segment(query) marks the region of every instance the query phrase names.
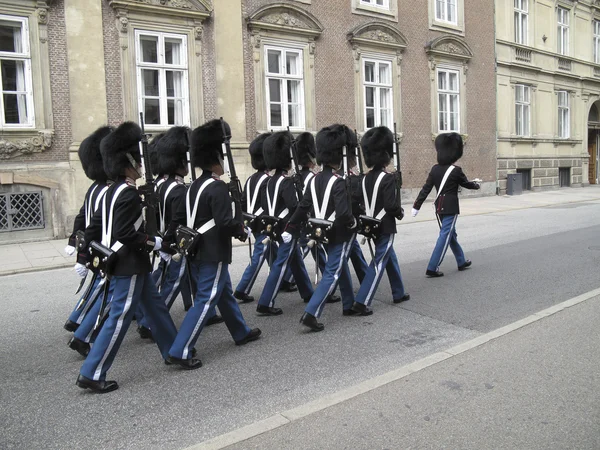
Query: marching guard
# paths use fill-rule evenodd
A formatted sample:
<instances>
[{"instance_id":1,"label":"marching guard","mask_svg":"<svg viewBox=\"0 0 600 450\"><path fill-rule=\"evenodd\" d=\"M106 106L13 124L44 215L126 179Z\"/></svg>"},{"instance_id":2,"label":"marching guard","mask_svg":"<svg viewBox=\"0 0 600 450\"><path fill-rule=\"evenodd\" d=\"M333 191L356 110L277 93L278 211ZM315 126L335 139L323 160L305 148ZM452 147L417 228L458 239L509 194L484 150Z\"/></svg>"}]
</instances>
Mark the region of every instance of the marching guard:
<instances>
[{"instance_id":1,"label":"marching guard","mask_svg":"<svg viewBox=\"0 0 600 450\"><path fill-rule=\"evenodd\" d=\"M150 252L161 249L162 241L160 237L146 234L141 199L134 181L142 176L141 159L139 145L144 136L141 128L133 122L125 122L100 142L105 172L114 182L109 188L103 200L101 210L107 211L105 215L100 212L96 213L85 233L85 241L92 250L97 249L103 254L91 258L90 265L94 267L104 264L114 290L108 315L81 369L76 384L81 388L100 393L110 392L119 388L117 382L106 380L106 375L112 364L130 324L135 310L140 302L145 316L153 331L153 336L164 359L168 359L168 350L178 332L151 278ZM149 157L145 162L149 172Z\"/></svg>"},{"instance_id":2,"label":"marching guard","mask_svg":"<svg viewBox=\"0 0 600 450\"><path fill-rule=\"evenodd\" d=\"M440 229L440 233L426 270L426 276L431 279L445 275L439 269L449 246L455 257L459 271L465 270L472 265L470 260L466 259L463 251L457 240L456 225L457 218L460 213L458 191L459 186L476 191L481 188L477 182L469 181L460 167L454 164L463 156L463 141L461 135L457 133L445 133L438 136L435 141L438 164L433 166L425 183L413 205L412 216L415 217L434 186L437 190L437 195L434 202L435 211Z\"/></svg>"}]
</instances>

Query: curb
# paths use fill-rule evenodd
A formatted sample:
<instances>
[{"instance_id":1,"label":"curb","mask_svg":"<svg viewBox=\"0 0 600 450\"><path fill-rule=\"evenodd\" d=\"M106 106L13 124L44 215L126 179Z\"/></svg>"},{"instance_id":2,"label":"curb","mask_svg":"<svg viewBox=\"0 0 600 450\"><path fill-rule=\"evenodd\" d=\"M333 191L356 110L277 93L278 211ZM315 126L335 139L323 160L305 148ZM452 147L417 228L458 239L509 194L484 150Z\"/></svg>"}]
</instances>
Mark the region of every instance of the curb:
<instances>
[{"instance_id":1,"label":"curb","mask_svg":"<svg viewBox=\"0 0 600 450\"><path fill-rule=\"evenodd\" d=\"M281 427L305 417L369 392L458 355L481 346L491 341L578 304L596 297L600 295L600 289L595 289L540 311L515 322L442 351L433 354L412 363L370 379L364 381L358 384L299 406L273 415L267 418L200 443L187 448L187 450L213 450L222 449Z\"/></svg>"},{"instance_id":2,"label":"curb","mask_svg":"<svg viewBox=\"0 0 600 450\"><path fill-rule=\"evenodd\" d=\"M69 268L73 267L75 263L61 263L57 265L45 266L16 269L4 271L0 271L0 277L11 275L14 275L26 273L35 272L58 269Z\"/></svg>"}]
</instances>

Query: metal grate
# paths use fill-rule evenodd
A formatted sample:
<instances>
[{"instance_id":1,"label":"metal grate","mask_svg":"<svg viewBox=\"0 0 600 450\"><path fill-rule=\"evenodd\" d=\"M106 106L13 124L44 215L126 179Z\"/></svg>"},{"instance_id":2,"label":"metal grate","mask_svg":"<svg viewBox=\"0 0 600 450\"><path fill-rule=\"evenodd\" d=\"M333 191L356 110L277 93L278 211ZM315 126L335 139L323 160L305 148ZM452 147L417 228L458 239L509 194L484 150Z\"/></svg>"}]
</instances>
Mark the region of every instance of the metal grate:
<instances>
[{"instance_id":1,"label":"metal grate","mask_svg":"<svg viewBox=\"0 0 600 450\"><path fill-rule=\"evenodd\" d=\"M0 232L10 231L25 230L40 228L44 228L45 225L43 211L42 192L29 192L27 193L12 193L0 194Z\"/></svg>"}]
</instances>

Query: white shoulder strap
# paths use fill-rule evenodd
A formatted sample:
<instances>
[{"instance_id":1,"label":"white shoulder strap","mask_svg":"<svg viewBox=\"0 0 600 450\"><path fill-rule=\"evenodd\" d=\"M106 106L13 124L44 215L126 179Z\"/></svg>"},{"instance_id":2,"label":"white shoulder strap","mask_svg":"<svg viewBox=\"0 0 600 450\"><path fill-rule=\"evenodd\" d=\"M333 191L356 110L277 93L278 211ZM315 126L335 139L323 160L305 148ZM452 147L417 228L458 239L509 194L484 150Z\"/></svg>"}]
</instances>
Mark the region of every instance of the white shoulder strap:
<instances>
[{"instance_id":1,"label":"white shoulder strap","mask_svg":"<svg viewBox=\"0 0 600 450\"><path fill-rule=\"evenodd\" d=\"M455 167L454 165L451 165L447 170L445 173L440 185L439 189L438 189L436 197L434 201L435 202L440 195L450 174Z\"/></svg>"},{"instance_id":2,"label":"white shoulder strap","mask_svg":"<svg viewBox=\"0 0 600 450\"><path fill-rule=\"evenodd\" d=\"M84 202L85 218L86 229L91 223L91 221L93 213L90 203L91 203L93 196L94 193L98 187L97 183L93 188L88 197L87 197Z\"/></svg>"},{"instance_id":3,"label":"white shoulder strap","mask_svg":"<svg viewBox=\"0 0 600 450\"><path fill-rule=\"evenodd\" d=\"M247 213L255 215L259 215L263 212L262 207L258 207L258 211L255 211L256 204L260 190L260 188L264 181L268 178L268 174L263 174L256 184L254 192L250 200L250 185L249 181L246 189L247 195L247 201L248 209Z\"/></svg>"},{"instance_id":4,"label":"white shoulder strap","mask_svg":"<svg viewBox=\"0 0 600 450\"><path fill-rule=\"evenodd\" d=\"M186 195L186 203L187 225L189 228L193 228L194 223L196 215L200 197L206 187L216 180L212 179L214 178L210 178L204 182L200 187L196 196L194 204L193 210L191 210L190 198L191 186Z\"/></svg>"},{"instance_id":5,"label":"white shoulder strap","mask_svg":"<svg viewBox=\"0 0 600 450\"><path fill-rule=\"evenodd\" d=\"M267 196L268 212L270 216L275 216L276 207L279 193L280 186L284 179L284 176L282 176L277 180L273 197L273 201L272 202L267 190ZM286 208L280 215L283 214L283 218L290 211Z\"/></svg>"},{"instance_id":6,"label":"white shoulder strap","mask_svg":"<svg viewBox=\"0 0 600 450\"><path fill-rule=\"evenodd\" d=\"M369 202L368 196L366 188L366 177L363 178L362 183L363 197L365 204L365 208L367 216L377 218L375 219L381 220L385 214L385 210L383 207L376 216L375 212L375 208L376 202L379 192L380 185L382 181L386 174L385 172L381 172L376 180L373 191L371 202Z\"/></svg>"},{"instance_id":7,"label":"white shoulder strap","mask_svg":"<svg viewBox=\"0 0 600 450\"><path fill-rule=\"evenodd\" d=\"M323 201L320 207L319 205L315 185L316 178L312 178L311 189L311 193L313 202L313 206L315 214L315 218L320 219L325 219L325 215L331 194L332 189L334 184L337 179L334 175L328 181L323 197Z\"/></svg>"},{"instance_id":8,"label":"white shoulder strap","mask_svg":"<svg viewBox=\"0 0 600 450\"><path fill-rule=\"evenodd\" d=\"M166 206L168 197L173 188L179 184L174 180L167 188L164 197L163 202L159 206L160 223L159 228L160 233L164 234L166 230L165 216L166 214Z\"/></svg>"},{"instance_id":9,"label":"white shoulder strap","mask_svg":"<svg viewBox=\"0 0 600 450\"><path fill-rule=\"evenodd\" d=\"M104 197L107 191L109 186L105 186L100 192L97 197L95 202L94 211L94 212L98 210L100 203Z\"/></svg>"},{"instance_id":10,"label":"white shoulder strap","mask_svg":"<svg viewBox=\"0 0 600 450\"><path fill-rule=\"evenodd\" d=\"M303 190L303 194L305 193L309 183L315 176L315 175L311 170L307 176L304 182Z\"/></svg>"},{"instance_id":11,"label":"white shoulder strap","mask_svg":"<svg viewBox=\"0 0 600 450\"><path fill-rule=\"evenodd\" d=\"M129 187L126 183L122 183L116 190L112 198L109 211L107 216L107 201L105 196L103 200L102 211L102 244L107 247L111 247L114 208L117 200L120 195L125 189Z\"/></svg>"}]
</instances>

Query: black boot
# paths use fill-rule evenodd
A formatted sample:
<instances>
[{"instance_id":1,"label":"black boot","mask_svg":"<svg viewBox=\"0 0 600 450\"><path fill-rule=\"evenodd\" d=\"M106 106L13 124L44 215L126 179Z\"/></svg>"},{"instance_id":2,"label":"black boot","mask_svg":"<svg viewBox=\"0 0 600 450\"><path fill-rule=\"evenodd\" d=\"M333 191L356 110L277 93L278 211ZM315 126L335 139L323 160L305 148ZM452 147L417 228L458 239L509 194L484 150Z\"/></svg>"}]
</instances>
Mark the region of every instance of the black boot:
<instances>
[{"instance_id":1,"label":"black boot","mask_svg":"<svg viewBox=\"0 0 600 450\"><path fill-rule=\"evenodd\" d=\"M458 267L459 272L460 271L463 271L470 267L472 265L472 261L468 260L466 260L465 263Z\"/></svg>"},{"instance_id":2,"label":"black boot","mask_svg":"<svg viewBox=\"0 0 600 450\"><path fill-rule=\"evenodd\" d=\"M87 343L75 337L72 337L68 343L68 347L76 351L85 358L89 354L90 348L90 344Z\"/></svg>"},{"instance_id":3,"label":"black boot","mask_svg":"<svg viewBox=\"0 0 600 450\"><path fill-rule=\"evenodd\" d=\"M97 381L91 380L87 378L80 374L76 382L77 386L83 389L89 389L96 393L106 393L111 392L117 390L119 386L116 381Z\"/></svg>"},{"instance_id":4,"label":"black boot","mask_svg":"<svg viewBox=\"0 0 600 450\"><path fill-rule=\"evenodd\" d=\"M326 302L327 303L336 303L341 301L341 297L334 294L333 294L329 296Z\"/></svg>"},{"instance_id":5,"label":"black boot","mask_svg":"<svg viewBox=\"0 0 600 450\"><path fill-rule=\"evenodd\" d=\"M242 302L240 303L250 303L255 301L254 297L244 293L243 292L235 291L234 293L234 297L239 300Z\"/></svg>"},{"instance_id":6,"label":"black boot","mask_svg":"<svg viewBox=\"0 0 600 450\"><path fill-rule=\"evenodd\" d=\"M279 290L285 292L294 292L298 290L298 289L295 283L293 283L286 281L282 281L281 285Z\"/></svg>"},{"instance_id":7,"label":"black boot","mask_svg":"<svg viewBox=\"0 0 600 450\"><path fill-rule=\"evenodd\" d=\"M405 294L405 295L398 299L393 299L393 303L397 304L402 302L410 300L410 296L409 294Z\"/></svg>"},{"instance_id":8,"label":"black boot","mask_svg":"<svg viewBox=\"0 0 600 450\"><path fill-rule=\"evenodd\" d=\"M359 315L364 316L368 316L373 314L373 311L365 305L362 304L357 302L354 302L352 308L355 312L359 313Z\"/></svg>"},{"instance_id":9,"label":"black boot","mask_svg":"<svg viewBox=\"0 0 600 450\"><path fill-rule=\"evenodd\" d=\"M257 308L257 312L262 315L271 316L275 316L280 315L283 313L282 309L278 308L265 306L263 305L258 305Z\"/></svg>"},{"instance_id":10,"label":"black boot","mask_svg":"<svg viewBox=\"0 0 600 450\"><path fill-rule=\"evenodd\" d=\"M437 271L426 270L426 277L429 278L433 278L442 277L444 276L443 272Z\"/></svg>"},{"instance_id":11,"label":"black boot","mask_svg":"<svg viewBox=\"0 0 600 450\"><path fill-rule=\"evenodd\" d=\"M256 340L260 337L262 333L260 329L256 328L253 328L246 337L241 340L235 342L236 345L240 346Z\"/></svg>"},{"instance_id":12,"label":"black boot","mask_svg":"<svg viewBox=\"0 0 600 450\"><path fill-rule=\"evenodd\" d=\"M352 309L344 309L343 312L343 316L359 316L360 314L360 312L356 311L355 310L351 308Z\"/></svg>"},{"instance_id":13,"label":"black boot","mask_svg":"<svg viewBox=\"0 0 600 450\"><path fill-rule=\"evenodd\" d=\"M224 321L223 317L219 315L216 315L207 320L206 325L207 326L218 324L224 322Z\"/></svg>"},{"instance_id":14,"label":"black boot","mask_svg":"<svg viewBox=\"0 0 600 450\"><path fill-rule=\"evenodd\" d=\"M201 360L193 358L187 359L182 359L169 356L168 362L171 364L176 364L186 370L195 370L203 366Z\"/></svg>"},{"instance_id":15,"label":"black boot","mask_svg":"<svg viewBox=\"0 0 600 450\"><path fill-rule=\"evenodd\" d=\"M319 332L324 330L324 326L323 324L318 322L316 317L308 313L304 313L301 319L300 318L300 323L311 329L311 331L315 332Z\"/></svg>"},{"instance_id":16,"label":"black boot","mask_svg":"<svg viewBox=\"0 0 600 450\"><path fill-rule=\"evenodd\" d=\"M144 326L141 326L137 328L137 330L139 334L142 339L148 339L153 340L152 333L150 329Z\"/></svg>"},{"instance_id":17,"label":"black boot","mask_svg":"<svg viewBox=\"0 0 600 450\"><path fill-rule=\"evenodd\" d=\"M69 321L68 319L64 325L64 329L70 332L74 332L78 329L79 325L79 324L70 320Z\"/></svg>"}]
</instances>

